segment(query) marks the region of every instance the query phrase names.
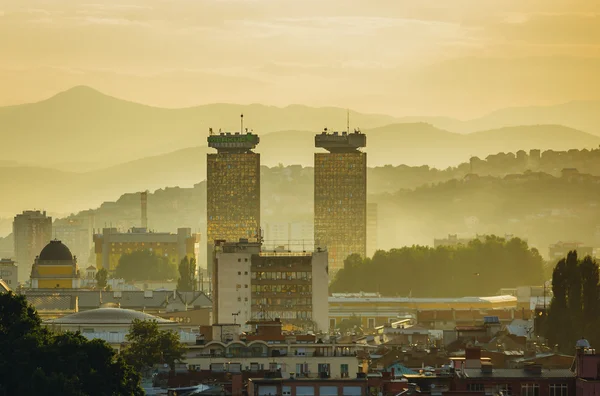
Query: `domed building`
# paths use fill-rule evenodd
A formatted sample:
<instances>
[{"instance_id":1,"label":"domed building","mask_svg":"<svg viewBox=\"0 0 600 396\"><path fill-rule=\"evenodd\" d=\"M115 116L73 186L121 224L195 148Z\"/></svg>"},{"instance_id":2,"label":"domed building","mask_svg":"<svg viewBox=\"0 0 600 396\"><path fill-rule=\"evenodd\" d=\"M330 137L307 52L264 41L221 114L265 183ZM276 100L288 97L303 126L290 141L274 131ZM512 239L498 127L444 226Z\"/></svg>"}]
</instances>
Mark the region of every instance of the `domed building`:
<instances>
[{"instance_id":1,"label":"domed building","mask_svg":"<svg viewBox=\"0 0 600 396\"><path fill-rule=\"evenodd\" d=\"M31 273L31 287L35 289L71 289L80 287L80 274L77 262L77 258L73 256L68 247L58 240L53 240L46 245L35 259Z\"/></svg>"}]
</instances>

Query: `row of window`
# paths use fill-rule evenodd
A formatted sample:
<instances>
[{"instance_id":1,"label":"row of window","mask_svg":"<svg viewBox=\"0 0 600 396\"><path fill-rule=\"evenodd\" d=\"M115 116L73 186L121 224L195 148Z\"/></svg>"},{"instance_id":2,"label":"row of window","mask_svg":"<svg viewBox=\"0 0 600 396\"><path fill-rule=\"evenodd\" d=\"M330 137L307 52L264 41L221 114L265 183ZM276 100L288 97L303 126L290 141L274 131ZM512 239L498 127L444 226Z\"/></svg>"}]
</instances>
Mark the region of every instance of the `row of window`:
<instances>
[{"instance_id":1,"label":"row of window","mask_svg":"<svg viewBox=\"0 0 600 396\"><path fill-rule=\"evenodd\" d=\"M525 383L527 384L521 384L521 389L520 396L539 396L540 392L540 384ZM568 396L568 384L549 384L549 396ZM512 387L508 384L500 384L495 386L495 391L503 395L508 396L512 395ZM482 392L486 391L486 385L479 383L472 383L467 386L467 391L478 392Z\"/></svg>"},{"instance_id":2,"label":"row of window","mask_svg":"<svg viewBox=\"0 0 600 396\"><path fill-rule=\"evenodd\" d=\"M308 305L312 304L312 298L252 298L252 304L255 305Z\"/></svg>"},{"instance_id":3,"label":"row of window","mask_svg":"<svg viewBox=\"0 0 600 396\"><path fill-rule=\"evenodd\" d=\"M268 310L266 311L262 311L266 316L272 318L278 318L292 320L312 320L312 311L284 311Z\"/></svg>"},{"instance_id":4,"label":"row of window","mask_svg":"<svg viewBox=\"0 0 600 396\"><path fill-rule=\"evenodd\" d=\"M252 272L251 277L252 279L261 280L312 280L312 272Z\"/></svg>"},{"instance_id":5,"label":"row of window","mask_svg":"<svg viewBox=\"0 0 600 396\"><path fill-rule=\"evenodd\" d=\"M294 285L296 284L288 285L284 284L270 285L254 285L253 283L251 292L255 293L259 293L263 292L270 293L312 293L312 285Z\"/></svg>"}]
</instances>

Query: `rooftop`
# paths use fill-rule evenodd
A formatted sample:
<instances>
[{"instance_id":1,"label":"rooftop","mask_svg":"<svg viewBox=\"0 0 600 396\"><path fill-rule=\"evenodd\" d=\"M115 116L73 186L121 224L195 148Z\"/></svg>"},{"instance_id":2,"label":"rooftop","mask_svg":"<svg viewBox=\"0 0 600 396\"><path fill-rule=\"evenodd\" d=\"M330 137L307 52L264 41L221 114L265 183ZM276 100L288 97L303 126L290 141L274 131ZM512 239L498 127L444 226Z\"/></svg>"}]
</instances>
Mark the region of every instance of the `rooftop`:
<instances>
[{"instance_id":1,"label":"rooftop","mask_svg":"<svg viewBox=\"0 0 600 396\"><path fill-rule=\"evenodd\" d=\"M571 370L567 369L542 369L541 372L529 372L523 369L492 369L491 373L482 372L482 369L464 369L464 378L480 378L478 379L486 378L572 378L576 375Z\"/></svg>"},{"instance_id":2,"label":"rooftop","mask_svg":"<svg viewBox=\"0 0 600 396\"><path fill-rule=\"evenodd\" d=\"M73 325L84 324L130 324L136 319L144 321L144 320L155 321L160 324L173 324L175 322L141 312L127 309L115 308L99 308L91 310L80 312L69 315L57 319L47 320L47 324Z\"/></svg>"},{"instance_id":3,"label":"rooftop","mask_svg":"<svg viewBox=\"0 0 600 396\"><path fill-rule=\"evenodd\" d=\"M60 241L58 240L52 240L43 248L38 257L40 261L73 261L73 256L69 248Z\"/></svg>"}]
</instances>

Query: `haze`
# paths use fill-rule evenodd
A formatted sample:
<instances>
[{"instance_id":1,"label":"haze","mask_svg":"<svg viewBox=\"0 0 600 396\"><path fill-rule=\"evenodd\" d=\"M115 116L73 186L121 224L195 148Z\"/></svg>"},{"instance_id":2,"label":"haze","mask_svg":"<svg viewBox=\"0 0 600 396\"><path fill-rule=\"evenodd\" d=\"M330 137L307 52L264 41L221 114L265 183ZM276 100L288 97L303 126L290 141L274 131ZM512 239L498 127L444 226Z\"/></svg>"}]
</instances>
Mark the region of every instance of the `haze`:
<instances>
[{"instance_id":1,"label":"haze","mask_svg":"<svg viewBox=\"0 0 600 396\"><path fill-rule=\"evenodd\" d=\"M87 85L117 97L163 107L178 107L219 102L247 104L258 103L280 106L297 103L313 106L337 106L398 116L432 115L473 118L504 107L558 104L575 100L598 100L600 93L600 23L598 2L586 0L487 0L360 1L220 0L133 0L126 3L104 0L88 3L73 1L4 1L0 1L0 106L41 100L76 85Z\"/></svg>"}]
</instances>

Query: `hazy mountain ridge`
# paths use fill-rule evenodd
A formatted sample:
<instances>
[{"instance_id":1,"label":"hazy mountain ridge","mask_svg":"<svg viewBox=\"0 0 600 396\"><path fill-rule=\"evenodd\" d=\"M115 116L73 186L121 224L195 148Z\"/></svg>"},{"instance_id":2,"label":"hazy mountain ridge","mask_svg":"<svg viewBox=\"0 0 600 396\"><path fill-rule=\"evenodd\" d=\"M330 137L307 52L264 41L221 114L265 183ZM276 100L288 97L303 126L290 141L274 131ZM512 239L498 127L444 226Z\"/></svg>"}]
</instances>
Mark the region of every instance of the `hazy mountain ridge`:
<instances>
[{"instance_id":1,"label":"hazy mountain ridge","mask_svg":"<svg viewBox=\"0 0 600 396\"><path fill-rule=\"evenodd\" d=\"M511 107L497 110L481 117L468 120L461 120L449 117L413 116L400 118L400 122L424 122L432 124L439 128L460 133L470 133L478 131L525 125L552 124L561 125L588 132L600 137L600 101L573 101L560 104L545 106Z\"/></svg>"},{"instance_id":2,"label":"hazy mountain ridge","mask_svg":"<svg viewBox=\"0 0 600 396\"><path fill-rule=\"evenodd\" d=\"M86 86L78 86L39 102L5 107L0 107L0 129L6 154L2 161L11 161L21 165L52 167L63 170L81 172L105 168L138 159L165 154L189 147L204 146L208 128L236 131L240 129L240 114L245 114L245 126L261 135L260 151L274 143L269 142L266 135L280 131L306 131L296 135L319 133L325 126L332 130L346 129L347 109L332 107L315 108L302 105L291 105L284 107L267 106L258 104L242 105L220 103L175 109L154 107L112 97ZM400 118L379 114L365 114L350 110L350 127L356 126L370 132L373 138L398 124L429 124L444 131L450 131L456 134L524 125L551 124L562 125L600 135L600 101L581 101L552 106L502 109L478 119L461 121L446 117L422 117L412 116ZM296 140L286 145L313 149L311 136L308 140ZM373 139L369 139L367 151L375 152L378 147L389 149L389 144L378 145ZM408 159L408 163L428 163L426 158L420 161ZM423 126L420 133L434 133ZM286 133L284 141L295 138ZM432 134L432 140L442 136ZM457 163L455 158L445 163ZM435 140L426 143L435 146ZM439 163L430 163L435 166L444 166ZM303 158L294 154L293 158Z\"/></svg>"},{"instance_id":3,"label":"hazy mountain ridge","mask_svg":"<svg viewBox=\"0 0 600 396\"><path fill-rule=\"evenodd\" d=\"M7 151L7 160L14 160L25 164L42 165L65 162L80 163L86 162L103 163L105 167L132 160L165 153L205 143L209 128L240 131L240 114L245 113L245 126L261 134L286 129L321 130L325 126L346 125L347 110L338 108L313 108L298 105L281 108L256 104L250 105L214 104L178 109L157 108L111 97L85 86L78 86L40 102L0 108L0 133L5 137L4 146ZM364 114L350 111L352 121L364 127L372 127L385 125L395 121L391 116Z\"/></svg>"}]
</instances>

